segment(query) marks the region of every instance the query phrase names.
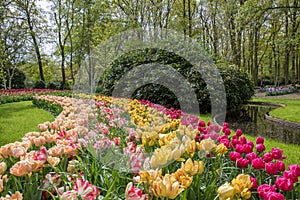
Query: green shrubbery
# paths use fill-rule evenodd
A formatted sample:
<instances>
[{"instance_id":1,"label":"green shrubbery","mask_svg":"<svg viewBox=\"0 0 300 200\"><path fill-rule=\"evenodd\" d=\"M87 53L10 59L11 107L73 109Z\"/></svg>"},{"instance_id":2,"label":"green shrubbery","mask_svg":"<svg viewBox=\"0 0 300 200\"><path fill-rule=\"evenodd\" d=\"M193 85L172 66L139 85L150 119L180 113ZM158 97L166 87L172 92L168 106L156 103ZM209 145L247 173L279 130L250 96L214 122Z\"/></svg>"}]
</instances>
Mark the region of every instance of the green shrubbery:
<instances>
[{"instance_id":1,"label":"green shrubbery","mask_svg":"<svg viewBox=\"0 0 300 200\"><path fill-rule=\"evenodd\" d=\"M105 74L99 82L99 90L102 94L110 96L114 92L114 87L123 76L125 74L135 67L145 64L156 63L163 65L169 65L183 76L189 83L193 89L197 97L201 112L210 112L211 103L210 100L210 95L205 82L202 78L200 72L192 68L192 66L188 61L174 53L159 49L139 49L120 56L112 63L110 68L106 70ZM219 70L224 83L227 97L227 109L233 109L249 100L254 93L254 86L247 74L238 69L231 67L220 67ZM178 99L172 91L162 85L154 84L148 84L139 88L132 94L131 98L142 99L147 99L153 102L169 107L179 108L179 104ZM149 74L157 74L157 70L156 72L149 70ZM186 88L182 87L177 90L185 90ZM138 72L135 72L134 76L136 76ZM158 73L167 73L162 71ZM186 97L178 97L183 99Z\"/></svg>"}]
</instances>

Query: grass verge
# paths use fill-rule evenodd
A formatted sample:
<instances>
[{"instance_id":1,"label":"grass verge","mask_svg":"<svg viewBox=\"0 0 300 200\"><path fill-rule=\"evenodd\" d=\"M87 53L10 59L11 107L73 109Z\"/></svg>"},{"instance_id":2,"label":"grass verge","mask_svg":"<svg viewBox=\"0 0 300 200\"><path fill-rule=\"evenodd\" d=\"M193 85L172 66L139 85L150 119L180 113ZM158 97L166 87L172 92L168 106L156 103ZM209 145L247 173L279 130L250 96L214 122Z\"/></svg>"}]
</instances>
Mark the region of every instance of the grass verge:
<instances>
[{"instance_id":1,"label":"grass verge","mask_svg":"<svg viewBox=\"0 0 300 200\"><path fill-rule=\"evenodd\" d=\"M53 121L54 117L48 112L37 108L33 105L31 101L22 101L24 102L11 103L0 105L0 146L11 142L18 141L28 132L33 131L38 131L37 124L47 121Z\"/></svg>"},{"instance_id":2,"label":"grass verge","mask_svg":"<svg viewBox=\"0 0 300 200\"><path fill-rule=\"evenodd\" d=\"M270 112L270 115L274 117L283 119L296 122L300 122L300 99L286 99L260 98L253 98L252 101L261 102L267 102L284 104L287 106L283 107L277 108Z\"/></svg>"}]
</instances>

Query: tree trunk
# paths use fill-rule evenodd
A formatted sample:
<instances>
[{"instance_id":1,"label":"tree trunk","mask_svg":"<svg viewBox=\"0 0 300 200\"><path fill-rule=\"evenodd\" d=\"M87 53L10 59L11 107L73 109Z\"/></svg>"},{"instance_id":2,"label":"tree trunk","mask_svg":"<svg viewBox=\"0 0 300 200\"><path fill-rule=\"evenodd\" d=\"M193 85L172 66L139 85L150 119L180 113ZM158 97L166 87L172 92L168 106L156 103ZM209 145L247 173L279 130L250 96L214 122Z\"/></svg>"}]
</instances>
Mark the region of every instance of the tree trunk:
<instances>
[{"instance_id":1,"label":"tree trunk","mask_svg":"<svg viewBox=\"0 0 300 200\"><path fill-rule=\"evenodd\" d=\"M285 84L287 85L289 82L289 67L290 51L290 45L288 41L285 47L285 53L284 68L284 72ZM286 11L285 20L285 38L288 39L289 37L289 21L288 14Z\"/></svg>"},{"instance_id":2,"label":"tree trunk","mask_svg":"<svg viewBox=\"0 0 300 200\"><path fill-rule=\"evenodd\" d=\"M30 34L32 38L33 42L36 55L38 63L39 68L40 78L43 81L45 81L43 70L42 60L39 48L36 37L35 32L33 28L33 27L30 14L29 10L26 10L27 19L28 27L29 25Z\"/></svg>"}]
</instances>

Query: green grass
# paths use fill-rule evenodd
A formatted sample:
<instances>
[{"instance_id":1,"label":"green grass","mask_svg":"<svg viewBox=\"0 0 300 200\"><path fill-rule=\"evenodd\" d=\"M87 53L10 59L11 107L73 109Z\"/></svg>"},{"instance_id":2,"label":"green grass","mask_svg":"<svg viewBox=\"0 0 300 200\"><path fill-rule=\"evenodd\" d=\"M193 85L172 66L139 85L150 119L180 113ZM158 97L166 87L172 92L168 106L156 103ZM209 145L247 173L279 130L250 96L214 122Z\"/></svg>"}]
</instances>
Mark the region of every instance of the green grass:
<instances>
[{"instance_id":1,"label":"green grass","mask_svg":"<svg viewBox=\"0 0 300 200\"><path fill-rule=\"evenodd\" d=\"M46 121L53 121L54 117L48 112L37 108L33 105L31 101L22 101L24 102L11 103L0 105L0 146L11 142L18 141L28 132L34 131L38 131L37 125Z\"/></svg>"},{"instance_id":2,"label":"green grass","mask_svg":"<svg viewBox=\"0 0 300 200\"><path fill-rule=\"evenodd\" d=\"M300 146L292 144L287 144L274 140L267 138L265 138L265 142L264 143L266 148L266 152L269 151L271 151L272 148L276 147L282 150L283 150L283 155L288 157L284 160L284 161L286 165L287 166L291 164L299 164L300 166ZM200 115L200 119L201 119L207 123L208 121L212 121L210 113L205 115ZM256 137L250 135L245 133L242 134L247 138L247 139L252 141L255 145ZM236 130L231 130L234 131Z\"/></svg>"},{"instance_id":3,"label":"green grass","mask_svg":"<svg viewBox=\"0 0 300 200\"><path fill-rule=\"evenodd\" d=\"M284 104L287 106L283 107L277 108L270 112L270 115L274 117L283 119L296 122L300 122L300 99L284 99L258 98L253 98L252 101L261 102L268 102Z\"/></svg>"}]
</instances>

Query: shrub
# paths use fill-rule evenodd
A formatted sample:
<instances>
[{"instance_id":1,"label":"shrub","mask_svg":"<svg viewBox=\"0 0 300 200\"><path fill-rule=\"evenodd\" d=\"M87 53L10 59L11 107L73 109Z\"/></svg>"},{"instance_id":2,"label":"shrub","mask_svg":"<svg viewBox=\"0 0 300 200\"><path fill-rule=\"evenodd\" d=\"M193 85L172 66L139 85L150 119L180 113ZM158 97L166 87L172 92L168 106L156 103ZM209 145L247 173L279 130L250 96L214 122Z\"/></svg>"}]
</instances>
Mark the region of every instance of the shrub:
<instances>
[{"instance_id":1,"label":"shrub","mask_svg":"<svg viewBox=\"0 0 300 200\"><path fill-rule=\"evenodd\" d=\"M105 72L100 81L101 94L110 96L114 90L114 87L122 77L125 74L135 67L145 64L157 63L170 66L182 75L189 83L195 92L202 113L209 112L211 105L209 92L205 82L201 77L201 73L194 69L192 65L188 61L174 53L159 49L148 48L144 49L138 49L118 57ZM224 82L227 95L227 109L233 109L249 100L254 93L254 86L247 75L240 70L232 67L225 68L223 67L219 69ZM167 88L157 84L148 84L139 88L132 94L131 98L142 99L147 99L151 101L165 106L169 108L172 107L178 108L178 98L188 101L190 101L184 97L176 97L174 93ZM149 70L149 73L155 76L157 72ZM178 90L183 91L187 88L179 86ZM136 77L139 72L134 72L134 77ZM162 70L159 73L168 73ZM188 102L189 105L195 102ZM122 87L127 89L130 85L127 85L128 87ZM142 74L138 77L143 77L143 74Z\"/></svg>"},{"instance_id":2,"label":"shrub","mask_svg":"<svg viewBox=\"0 0 300 200\"><path fill-rule=\"evenodd\" d=\"M50 89L56 89L54 90L58 89L58 87L57 83L53 82L49 82L47 85L47 88Z\"/></svg>"},{"instance_id":3,"label":"shrub","mask_svg":"<svg viewBox=\"0 0 300 200\"><path fill-rule=\"evenodd\" d=\"M46 83L44 81L40 80L39 80L35 82L34 85L34 89L45 89L46 87Z\"/></svg>"}]
</instances>

